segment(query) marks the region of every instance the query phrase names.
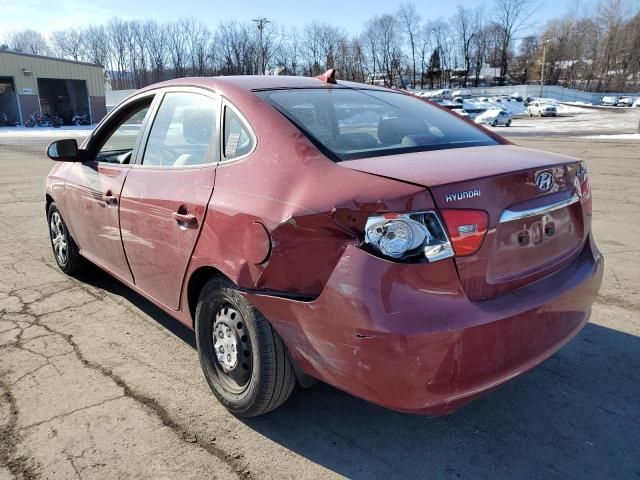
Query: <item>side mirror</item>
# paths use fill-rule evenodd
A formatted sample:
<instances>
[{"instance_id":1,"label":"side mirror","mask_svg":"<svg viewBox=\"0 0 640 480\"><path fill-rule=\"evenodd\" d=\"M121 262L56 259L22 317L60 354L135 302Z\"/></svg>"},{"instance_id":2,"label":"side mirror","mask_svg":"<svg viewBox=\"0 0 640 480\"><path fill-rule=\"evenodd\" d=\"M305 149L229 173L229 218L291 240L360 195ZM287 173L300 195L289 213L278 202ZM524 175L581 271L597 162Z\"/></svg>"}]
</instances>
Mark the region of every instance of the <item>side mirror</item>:
<instances>
[{"instance_id":1,"label":"side mirror","mask_svg":"<svg viewBox=\"0 0 640 480\"><path fill-rule=\"evenodd\" d=\"M75 139L65 139L52 142L47 149L47 154L49 158L55 161L64 161L75 162L80 160L78 153L79 152L77 142Z\"/></svg>"}]
</instances>

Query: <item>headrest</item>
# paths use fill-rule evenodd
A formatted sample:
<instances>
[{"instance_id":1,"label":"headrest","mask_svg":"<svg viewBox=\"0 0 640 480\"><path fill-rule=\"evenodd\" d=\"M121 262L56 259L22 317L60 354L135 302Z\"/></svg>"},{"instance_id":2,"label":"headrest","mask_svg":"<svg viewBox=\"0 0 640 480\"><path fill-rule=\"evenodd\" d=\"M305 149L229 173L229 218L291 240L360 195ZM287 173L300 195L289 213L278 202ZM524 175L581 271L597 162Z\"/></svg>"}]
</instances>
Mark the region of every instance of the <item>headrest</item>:
<instances>
[{"instance_id":1,"label":"headrest","mask_svg":"<svg viewBox=\"0 0 640 480\"><path fill-rule=\"evenodd\" d=\"M215 126L214 112L211 108L188 107L183 110L183 137L188 143L199 144L208 143L211 139L213 130Z\"/></svg>"},{"instance_id":2,"label":"headrest","mask_svg":"<svg viewBox=\"0 0 640 480\"><path fill-rule=\"evenodd\" d=\"M410 135L424 133L426 128L423 124L421 125L418 120L407 117L395 117L380 120L378 127L378 140L384 144L399 144L405 136Z\"/></svg>"},{"instance_id":3,"label":"headrest","mask_svg":"<svg viewBox=\"0 0 640 480\"><path fill-rule=\"evenodd\" d=\"M378 143L374 137L370 134L362 132L353 132L351 133L344 133L339 135L337 140L340 147L351 150L358 150L369 149L377 147Z\"/></svg>"}]
</instances>

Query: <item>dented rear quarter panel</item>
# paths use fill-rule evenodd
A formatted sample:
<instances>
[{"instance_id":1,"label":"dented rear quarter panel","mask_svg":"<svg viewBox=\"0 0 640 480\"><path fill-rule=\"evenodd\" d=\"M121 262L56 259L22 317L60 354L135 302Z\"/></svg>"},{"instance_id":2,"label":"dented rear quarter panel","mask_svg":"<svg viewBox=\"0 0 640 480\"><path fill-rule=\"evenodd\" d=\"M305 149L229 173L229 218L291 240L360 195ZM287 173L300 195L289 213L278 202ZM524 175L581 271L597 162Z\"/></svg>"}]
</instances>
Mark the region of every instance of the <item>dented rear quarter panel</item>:
<instances>
[{"instance_id":1,"label":"dented rear quarter panel","mask_svg":"<svg viewBox=\"0 0 640 480\"><path fill-rule=\"evenodd\" d=\"M257 139L257 146L251 155L238 161L220 164L217 169L215 185L205 222L189 268L189 274L203 266L214 266L242 288L276 291L313 297L319 295L325 283L347 246L357 244L359 240L348 224L362 222L370 212L434 208L433 198L425 188L345 168L327 158L294 126L270 105L253 95L240 94L233 97L233 101L248 119ZM255 224L262 225L269 236L261 235Z\"/></svg>"}]
</instances>

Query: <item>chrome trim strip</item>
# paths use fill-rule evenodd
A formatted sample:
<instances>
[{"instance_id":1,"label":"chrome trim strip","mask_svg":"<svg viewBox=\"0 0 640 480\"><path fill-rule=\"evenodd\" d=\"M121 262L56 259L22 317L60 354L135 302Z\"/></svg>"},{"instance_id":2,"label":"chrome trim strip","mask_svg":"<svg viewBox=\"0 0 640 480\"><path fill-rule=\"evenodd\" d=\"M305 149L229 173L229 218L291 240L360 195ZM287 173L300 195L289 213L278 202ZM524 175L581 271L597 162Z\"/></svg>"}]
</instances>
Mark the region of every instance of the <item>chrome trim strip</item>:
<instances>
[{"instance_id":1,"label":"chrome trim strip","mask_svg":"<svg viewBox=\"0 0 640 480\"><path fill-rule=\"evenodd\" d=\"M506 209L501 215L499 223L504 223L529 217L540 215L564 208L580 201L579 196L574 192L569 198L547 205L542 206L520 211Z\"/></svg>"}]
</instances>

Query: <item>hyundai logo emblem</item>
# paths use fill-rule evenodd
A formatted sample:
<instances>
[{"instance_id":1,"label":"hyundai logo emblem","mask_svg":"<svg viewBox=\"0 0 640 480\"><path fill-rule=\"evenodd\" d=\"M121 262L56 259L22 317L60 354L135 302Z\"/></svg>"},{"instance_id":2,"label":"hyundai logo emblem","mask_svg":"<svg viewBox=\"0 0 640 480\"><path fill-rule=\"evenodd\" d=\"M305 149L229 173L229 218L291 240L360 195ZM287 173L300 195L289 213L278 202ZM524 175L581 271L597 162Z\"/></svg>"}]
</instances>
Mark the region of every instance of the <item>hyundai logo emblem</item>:
<instances>
[{"instance_id":1,"label":"hyundai logo emblem","mask_svg":"<svg viewBox=\"0 0 640 480\"><path fill-rule=\"evenodd\" d=\"M536 175L536 184L539 190L544 191L549 191L552 187L554 183L553 175L549 172L544 171Z\"/></svg>"}]
</instances>

